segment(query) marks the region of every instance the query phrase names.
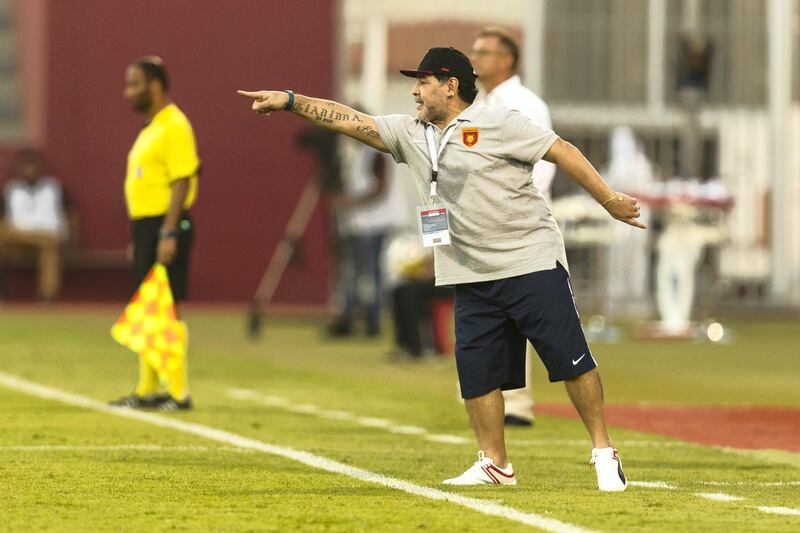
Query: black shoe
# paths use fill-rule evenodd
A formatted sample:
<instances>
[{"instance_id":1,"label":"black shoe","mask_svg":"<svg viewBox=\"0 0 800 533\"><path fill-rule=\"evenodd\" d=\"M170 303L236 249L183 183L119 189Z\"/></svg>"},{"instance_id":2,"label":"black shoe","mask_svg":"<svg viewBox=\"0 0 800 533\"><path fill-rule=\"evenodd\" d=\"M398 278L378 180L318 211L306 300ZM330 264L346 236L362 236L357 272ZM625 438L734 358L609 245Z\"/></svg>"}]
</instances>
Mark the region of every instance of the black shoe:
<instances>
[{"instance_id":1,"label":"black shoe","mask_svg":"<svg viewBox=\"0 0 800 533\"><path fill-rule=\"evenodd\" d=\"M528 419L512 415L505 415L504 420L504 426L510 426L531 427L535 424L533 419Z\"/></svg>"},{"instance_id":2,"label":"black shoe","mask_svg":"<svg viewBox=\"0 0 800 533\"><path fill-rule=\"evenodd\" d=\"M139 396L135 394L122 397L116 400L109 402L109 405L117 407L136 409L151 409L156 408L164 402L170 396L158 395Z\"/></svg>"},{"instance_id":3,"label":"black shoe","mask_svg":"<svg viewBox=\"0 0 800 533\"><path fill-rule=\"evenodd\" d=\"M337 320L327 326L327 335L332 338L337 338L348 337L352 335L352 327L350 323L346 321L342 320Z\"/></svg>"},{"instance_id":4,"label":"black shoe","mask_svg":"<svg viewBox=\"0 0 800 533\"><path fill-rule=\"evenodd\" d=\"M413 363L419 363L423 358L422 354L416 354L401 347L397 347L387 353L389 363L404 363L408 362Z\"/></svg>"},{"instance_id":5,"label":"black shoe","mask_svg":"<svg viewBox=\"0 0 800 533\"><path fill-rule=\"evenodd\" d=\"M168 411L191 410L193 406L190 395L183 400L179 401L171 397L169 397L163 402L158 406L158 410L163 411Z\"/></svg>"}]
</instances>

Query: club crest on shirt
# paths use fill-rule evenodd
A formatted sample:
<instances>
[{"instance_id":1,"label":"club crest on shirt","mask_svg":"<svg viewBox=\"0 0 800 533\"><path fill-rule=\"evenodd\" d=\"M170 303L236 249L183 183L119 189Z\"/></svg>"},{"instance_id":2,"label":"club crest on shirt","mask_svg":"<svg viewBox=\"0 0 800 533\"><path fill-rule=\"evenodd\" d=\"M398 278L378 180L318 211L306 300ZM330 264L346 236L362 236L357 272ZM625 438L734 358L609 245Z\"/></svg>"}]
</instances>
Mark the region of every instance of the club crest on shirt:
<instances>
[{"instance_id":1,"label":"club crest on shirt","mask_svg":"<svg viewBox=\"0 0 800 533\"><path fill-rule=\"evenodd\" d=\"M462 128L462 142L466 147L470 148L474 146L478 142L479 138L479 128Z\"/></svg>"}]
</instances>

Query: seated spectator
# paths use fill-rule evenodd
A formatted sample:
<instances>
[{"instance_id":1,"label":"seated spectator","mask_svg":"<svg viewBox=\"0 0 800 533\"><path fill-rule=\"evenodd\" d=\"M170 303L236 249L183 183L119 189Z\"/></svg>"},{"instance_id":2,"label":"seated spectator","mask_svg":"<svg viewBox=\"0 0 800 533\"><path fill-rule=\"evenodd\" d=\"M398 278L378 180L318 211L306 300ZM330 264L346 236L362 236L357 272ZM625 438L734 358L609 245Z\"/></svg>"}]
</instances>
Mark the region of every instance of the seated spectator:
<instances>
[{"instance_id":1,"label":"seated spectator","mask_svg":"<svg viewBox=\"0 0 800 533\"><path fill-rule=\"evenodd\" d=\"M394 331L395 348L392 355L396 358L418 359L427 354L443 353L449 341L439 338L448 334L437 330L433 323L432 304L437 299L452 299L452 289L448 287L436 287L434 281L433 257L430 249L423 249L416 234L402 234L395 237L389 244L386 261L390 276L394 279L394 287L391 292L391 306Z\"/></svg>"},{"instance_id":2,"label":"seated spectator","mask_svg":"<svg viewBox=\"0 0 800 533\"><path fill-rule=\"evenodd\" d=\"M11 160L10 177L2 191L0 230L0 260L30 251L36 254L38 271L38 296L48 302L56 297L60 288L62 271L62 244L69 238L66 198L59 182L54 178L46 175L42 156L37 150L23 149L16 153Z\"/></svg>"}]
</instances>

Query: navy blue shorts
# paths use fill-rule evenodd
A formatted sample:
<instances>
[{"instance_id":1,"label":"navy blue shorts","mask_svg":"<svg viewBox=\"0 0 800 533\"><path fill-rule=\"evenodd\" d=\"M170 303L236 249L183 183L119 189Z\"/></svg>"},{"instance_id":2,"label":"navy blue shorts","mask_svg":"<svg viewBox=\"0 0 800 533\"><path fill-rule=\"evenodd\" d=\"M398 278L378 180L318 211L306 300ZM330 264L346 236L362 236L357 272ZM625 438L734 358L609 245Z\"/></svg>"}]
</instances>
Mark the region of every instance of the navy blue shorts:
<instances>
[{"instance_id":1,"label":"navy blue shorts","mask_svg":"<svg viewBox=\"0 0 800 533\"><path fill-rule=\"evenodd\" d=\"M493 281L459 284L455 286L455 313L456 359L462 397L466 399L481 396L499 388L505 390L525 387L525 365L526 339L530 341L547 369L551 382L574 378L595 368L596 364L584 336L566 269L559 263L555 269Z\"/></svg>"}]
</instances>

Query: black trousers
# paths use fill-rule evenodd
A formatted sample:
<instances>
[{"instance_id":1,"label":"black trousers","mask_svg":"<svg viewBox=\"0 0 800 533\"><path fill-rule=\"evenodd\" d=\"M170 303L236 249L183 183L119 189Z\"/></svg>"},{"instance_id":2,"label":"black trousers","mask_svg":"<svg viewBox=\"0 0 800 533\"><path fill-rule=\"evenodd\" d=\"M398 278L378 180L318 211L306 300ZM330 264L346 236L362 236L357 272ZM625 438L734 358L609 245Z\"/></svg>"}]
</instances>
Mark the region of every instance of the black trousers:
<instances>
[{"instance_id":1,"label":"black trousers","mask_svg":"<svg viewBox=\"0 0 800 533\"><path fill-rule=\"evenodd\" d=\"M415 356L421 356L426 351L434 349L433 334L431 322L430 304L432 299L438 297L447 297L452 295L452 289L448 287L436 287L433 280L428 281L408 281L395 287L392 293L392 305L395 340L398 346Z\"/></svg>"},{"instance_id":2,"label":"black trousers","mask_svg":"<svg viewBox=\"0 0 800 533\"><path fill-rule=\"evenodd\" d=\"M134 282L133 293L138 288L156 261L160 230L164 220L164 216L140 218L132 221L131 226L134 250ZM194 225L187 213L183 214L178 223L177 250L174 260L167 268L169 279L174 301L178 302L186 299L187 295L189 262L194 236Z\"/></svg>"}]
</instances>

